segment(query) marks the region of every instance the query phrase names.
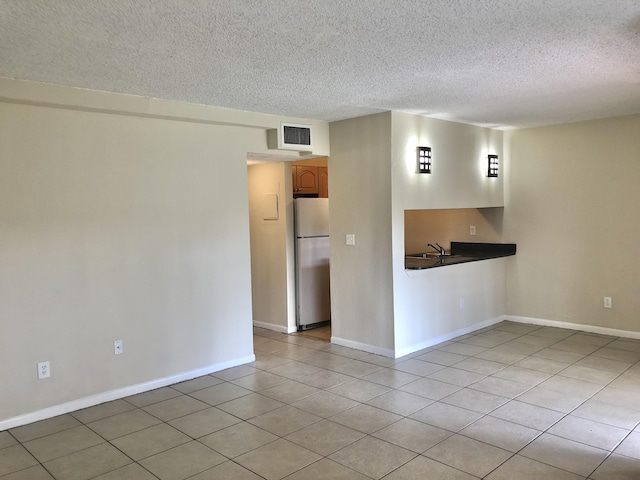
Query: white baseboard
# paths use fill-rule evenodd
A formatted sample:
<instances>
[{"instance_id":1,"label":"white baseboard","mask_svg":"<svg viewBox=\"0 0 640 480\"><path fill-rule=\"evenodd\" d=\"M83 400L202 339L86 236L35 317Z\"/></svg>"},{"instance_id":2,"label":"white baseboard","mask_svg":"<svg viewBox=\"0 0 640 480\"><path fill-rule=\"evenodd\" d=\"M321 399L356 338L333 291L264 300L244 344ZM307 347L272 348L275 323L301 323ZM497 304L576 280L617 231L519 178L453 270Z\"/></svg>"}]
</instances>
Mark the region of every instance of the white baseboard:
<instances>
[{"instance_id":1,"label":"white baseboard","mask_svg":"<svg viewBox=\"0 0 640 480\"><path fill-rule=\"evenodd\" d=\"M552 320L508 315L503 315L433 338L397 351L363 343L332 336L331 343L392 358L399 358L443 342L450 340L459 336L471 333L507 320L519 323L556 327L599 334L629 338L640 339L640 332L627 331L596 326L577 324ZM254 321L255 326L285 333L292 333L297 330L287 331L286 327Z\"/></svg>"},{"instance_id":2,"label":"white baseboard","mask_svg":"<svg viewBox=\"0 0 640 480\"><path fill-rule=\"evenodd\" d=\"M339 337L331 336L331 343L337 345L351 348L367 352L376 354L387 357L394 358L394 351L392 350L376 346L353 341L345 339Z\"/></svg>"},{"instance_id":3,"label":"white baseboard","mask_svg":"<svg viewBox=\"0 0 640 480\"><path fill-rule=\"evenodd\" d=\"M395 358L399 358L421 350L469 333L485 328L504 321L507 318L503 315L461 329L441 335L441 336L429 339L425 341L397 351Z\"/></svg>"},{"instance_id":4,"label":"white baseboard","mask_svg":"<svg viewBox=\"0 0 640 480\"><path fill-rule=\"evenodd\" d=\"M296 332L297 328L294 326L284 326L268 323L256 321L254 320L252 325L259 328L263 328L269 330L287 334Z\"/></svg>"},{"instance_id":5,"label":"white baseboard","mask_svg":"<svg viewBox=\"0 0 640 480\"><path fill-rule=\"evenodd\" d=\"M78 410L151 390L167 386L184 381L255 361L255 354L185 372L178 374L100 393L43 409L6 419L0 421L0 431L1 431L68 413Z\"/></svg>"},{"instance_id":6,"label":"white baseboard","mask_svg":"<svg viewBox=\"0 0 640 480\"><path fill-rule=\"evenodd\" d=\"M425 341L400 350L396 351L358 342L353 341L333 336L331 338L331 343L338 345L356 349L380 355L391 358L399 358L459 336L467 334L493 325L505 320L505 315L481 322Z\"/></svg>"},{"instance_id":7,"label":"white baseboard","mask_svg":"<svg viewBox=\"0 0 640 480\"><path fill-rule=\"evenodd\" d=\"M622 337L627 338L640 339L640 332L622 330L604 327L567 322L529 317L516 316L512 315L505 315L503 319L515 322L520 323L544 326L548 326L599 334L604 335Z\"/></svg>"}]
</instances>

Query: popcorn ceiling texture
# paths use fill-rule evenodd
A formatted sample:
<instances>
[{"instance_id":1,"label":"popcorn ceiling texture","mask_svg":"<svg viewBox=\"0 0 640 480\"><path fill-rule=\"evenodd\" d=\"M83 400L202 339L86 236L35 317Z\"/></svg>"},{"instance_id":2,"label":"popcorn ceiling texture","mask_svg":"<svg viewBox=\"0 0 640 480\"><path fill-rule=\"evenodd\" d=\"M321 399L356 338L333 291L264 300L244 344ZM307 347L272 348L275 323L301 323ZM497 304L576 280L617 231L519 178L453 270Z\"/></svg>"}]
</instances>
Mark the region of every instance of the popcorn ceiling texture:
<instances>
[{"instance_id":1,"label":"popcorn ceiling texture","mask_svg":"<svg viewBox=\"0 0 640 480\"><path fill-rule=\"evenodd\" d=\"M636 0L413 0L152 0L80 0L30 1L0 0L0 76L92 89L329 121L394 110L498 128L535 126L636 113L640 112L640 2Z\"/></svg>"}]
</instances>

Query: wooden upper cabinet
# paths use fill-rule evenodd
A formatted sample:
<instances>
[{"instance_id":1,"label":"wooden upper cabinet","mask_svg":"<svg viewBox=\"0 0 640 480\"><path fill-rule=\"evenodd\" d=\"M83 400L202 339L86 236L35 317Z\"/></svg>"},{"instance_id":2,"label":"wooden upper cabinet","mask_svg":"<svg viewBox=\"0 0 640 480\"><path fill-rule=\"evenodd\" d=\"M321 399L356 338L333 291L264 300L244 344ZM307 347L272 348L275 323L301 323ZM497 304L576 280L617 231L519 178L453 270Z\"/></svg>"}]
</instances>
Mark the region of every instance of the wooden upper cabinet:
<instances>
[{"instance_id":1,"label":"wooden upper cabinet","mask_svg":"<svg viewBox=\"0 0 640 480\"><path fill-rule=\"evenodd\" d=\"M318 166L292 165L293 187L293 196L317 196L320 198L328 198L328 171L326 166Z\"/></svg>"},{"instance_id":2,"label":"wooden upper cabinet","mask_svg":"<svg viewBox=\"0 0 640 480\"><path fill-rule=\"evenodd\" d=\"M328 172L327 167L318 167L318 179L319 183L318 190L318 196L321 198L328 198Z\"/></svg>"},{"instance_id":3,"label":"wooden upper cabinet","mask_svg":"<svg viewBox=\"0 0 640 480\"><path fill-rule=\"evenodd\" d=\"M293 165L292 167L293 179L293 191L294 195L309 195L318 194L319 182L318 167L314 166Z\"/></svg>"}]
</instances>

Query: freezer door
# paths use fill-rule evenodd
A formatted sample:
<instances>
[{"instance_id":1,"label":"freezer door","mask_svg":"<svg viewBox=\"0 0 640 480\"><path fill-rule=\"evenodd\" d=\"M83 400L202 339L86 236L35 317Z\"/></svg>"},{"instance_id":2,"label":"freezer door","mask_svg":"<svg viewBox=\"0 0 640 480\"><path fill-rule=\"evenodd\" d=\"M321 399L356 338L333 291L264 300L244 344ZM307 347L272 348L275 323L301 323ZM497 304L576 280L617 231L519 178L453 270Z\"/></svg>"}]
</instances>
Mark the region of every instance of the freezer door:
<instances>
[{"instance_id":1,"label":"freezer door","mask_svg":"<svg viewBox=\"0 0 640 480\"><path fill-rule=\"evenodd\" d=\"M329 235L329 198L299 198L295 200L295 227L296 237L308 237Z\"/></svg>"},{"instance_id":2,"label":"freezer door","mask_svg":"<svg viewBox=\"0 0 640 480\"><path fill-rule=\"evenodd\" d=\"M297 251L296 273L297 285L297 322L300 327L329 320L331 316L330 307L329 252L329 237L299 238L296 243Z\"/></svg>"}]
</instances>

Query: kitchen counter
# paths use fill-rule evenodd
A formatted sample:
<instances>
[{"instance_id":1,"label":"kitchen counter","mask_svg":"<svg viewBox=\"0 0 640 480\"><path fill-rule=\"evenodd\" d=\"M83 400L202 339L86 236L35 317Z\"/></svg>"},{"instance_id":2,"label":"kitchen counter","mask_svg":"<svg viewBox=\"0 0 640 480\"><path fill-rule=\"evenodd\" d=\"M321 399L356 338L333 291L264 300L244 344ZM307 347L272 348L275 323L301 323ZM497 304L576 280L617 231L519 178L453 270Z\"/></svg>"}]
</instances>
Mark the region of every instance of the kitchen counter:
<instances>
[{"instance_id":1,"label":"kitchen counter","mask_svg":"<svg viewBox=\"0 0 640 480\"><path fill-rule=\"evenodd\" d=\"M451 242L451 249L449 253L442 256L436 253L422 253L410 254L405 256L405 269L416 270L433 268L457 264L492 259L516 255L516 244L479 243L473 242Z\"/></svg>"}]
</instances>

